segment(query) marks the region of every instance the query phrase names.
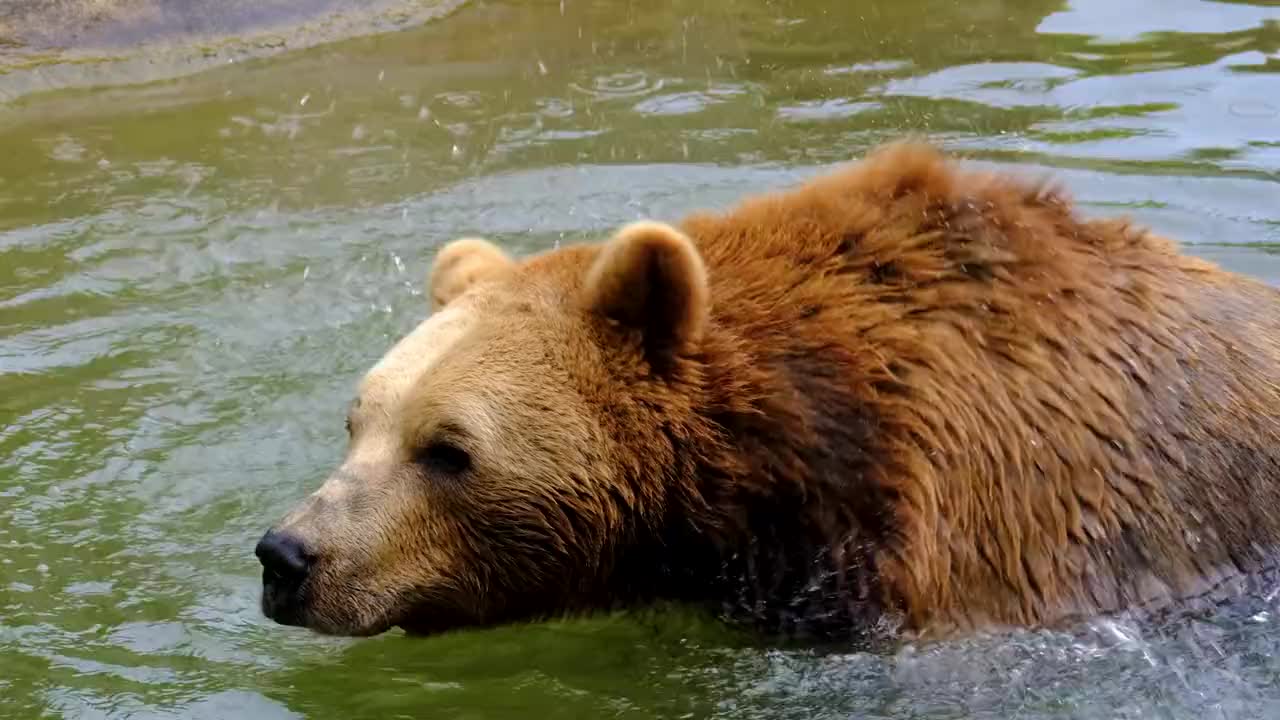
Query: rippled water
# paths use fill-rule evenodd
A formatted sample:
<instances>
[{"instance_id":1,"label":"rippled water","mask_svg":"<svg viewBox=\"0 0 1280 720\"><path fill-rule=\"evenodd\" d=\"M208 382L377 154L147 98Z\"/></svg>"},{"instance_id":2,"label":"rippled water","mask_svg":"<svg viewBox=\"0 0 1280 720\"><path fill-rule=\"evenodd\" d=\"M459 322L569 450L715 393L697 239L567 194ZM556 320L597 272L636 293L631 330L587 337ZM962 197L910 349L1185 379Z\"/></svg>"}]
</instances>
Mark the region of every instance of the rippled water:
<instances>
[{"instance_id":1,"label":"rippled water","mask_svg":"<svg viewBox=\"0 0 1280 720\"><path fill-rule=\"evenodd\" d=\"M259 574L251 546L267 523L318 482L343 449L343 412L356 377L427 310L421 287L434 247L461 234L485 234L521 251L600 233L637 216L669 217L796 181L903 132L921 133L985 162L1060 175L1091 213L1129 213L1234 269L1280 281L1280 8L1273 3L1170 0L783 2L485 1L419 27L236 63L162 82L74 89L97 71L67 66L34 85L29 74L0 75L0 197L0 717L222 718L483 717L1260 718L1280 716L1280 610L1273 595L1158 625L1115 619L1067 633L1020 633L871 654L848 648L767 648L682 611L586 619L414 640L396 634L360 641L329 639L270 625L257 614Z\"/></svg>"}]
</instances>

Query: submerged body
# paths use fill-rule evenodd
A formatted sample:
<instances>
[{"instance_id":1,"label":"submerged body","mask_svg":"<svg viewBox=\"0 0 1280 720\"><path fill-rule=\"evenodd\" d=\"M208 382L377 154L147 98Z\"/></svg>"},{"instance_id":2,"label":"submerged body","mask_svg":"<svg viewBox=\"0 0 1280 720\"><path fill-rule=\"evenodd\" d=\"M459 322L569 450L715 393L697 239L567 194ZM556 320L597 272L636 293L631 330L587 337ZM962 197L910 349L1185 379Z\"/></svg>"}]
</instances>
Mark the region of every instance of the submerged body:
<instances>
[{"instance_id":1,"label":"submerged body","mask_svg":"<svg viewBox=\"0 0 1280 720\"><path fill-rule=\"evenodd\" d=\"M962 171L926 147L898 144L794 190L754 198L724 214L695 214L676 227L655 223L628 225L607 242L562 248L518 261L473 238L441 251L430 294L439 309L367 374L351 414L351 445L342 467L258 545L265 568L264 611L281 622L342 634L374 634L394 625L429 632L668 599L704 603L773 631L859 636L887 614L915 633L942 633L999 625L1035 625L1197 594L1216 581L1265 569L1280 542L1280 292L1180 253L1170 242L1117 221L1084 221L1057 192L1005 176Z\"/></svg>"}]
</instances>

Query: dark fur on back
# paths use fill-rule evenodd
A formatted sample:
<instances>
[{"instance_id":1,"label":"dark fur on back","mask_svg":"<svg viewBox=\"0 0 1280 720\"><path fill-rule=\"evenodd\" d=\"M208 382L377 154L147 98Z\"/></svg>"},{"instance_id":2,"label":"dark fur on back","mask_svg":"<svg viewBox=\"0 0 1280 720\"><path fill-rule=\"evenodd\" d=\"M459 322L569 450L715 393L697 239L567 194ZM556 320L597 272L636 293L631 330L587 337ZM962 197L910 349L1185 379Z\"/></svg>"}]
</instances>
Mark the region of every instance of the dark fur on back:
<instances>
[{"instance_id":1,"label":"dark fur on back","mask_svg":"<svg viewBox=\"0 0 1280 720\"><path fill-rule=\"evenodd\" d=\"M913 631L938 632L989 625L1038 624L1196 593L1211 582L1265 566L1280 540L1280 297L1273 289L1179 253L1170 242L1120 221L1084 221L1057 191L1001 175L961 171L928 148L903 143L790 192L756 198L725 214L696 214L682 224L707 265L712 318L701 347L674 367L659 396L631 409L616 407L616 434L625 448L628 423L658 423L669 443L659 450L635 432L633 483L664 482L674 489L653 541L619 560L616 588L711 601L782 630L828 632L868 627L887 610Z\"/></svg>"}]
</instances>

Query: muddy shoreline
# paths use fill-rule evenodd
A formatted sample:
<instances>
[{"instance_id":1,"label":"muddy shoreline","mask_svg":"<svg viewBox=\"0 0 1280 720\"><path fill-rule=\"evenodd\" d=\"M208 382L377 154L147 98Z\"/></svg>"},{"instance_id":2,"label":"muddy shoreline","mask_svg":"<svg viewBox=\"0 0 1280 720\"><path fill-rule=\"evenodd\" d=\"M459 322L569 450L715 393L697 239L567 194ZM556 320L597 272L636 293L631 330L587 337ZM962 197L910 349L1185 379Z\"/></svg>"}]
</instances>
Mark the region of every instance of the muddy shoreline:
<instances>
[{"instance_id":1,"label":"muddy shoreline","mask_svg":"<svg viewBox=\"0 0 1280 720\"><path fill-rule=\"evenodd\" d=\"M8 103L30 94L72 88L151 82L184 76L226 63L255 59L344 39L414 27L446 15L465 4L465 0L204 0L14 0L0 4L0 103Z\"/></svg>"}]
</instances>

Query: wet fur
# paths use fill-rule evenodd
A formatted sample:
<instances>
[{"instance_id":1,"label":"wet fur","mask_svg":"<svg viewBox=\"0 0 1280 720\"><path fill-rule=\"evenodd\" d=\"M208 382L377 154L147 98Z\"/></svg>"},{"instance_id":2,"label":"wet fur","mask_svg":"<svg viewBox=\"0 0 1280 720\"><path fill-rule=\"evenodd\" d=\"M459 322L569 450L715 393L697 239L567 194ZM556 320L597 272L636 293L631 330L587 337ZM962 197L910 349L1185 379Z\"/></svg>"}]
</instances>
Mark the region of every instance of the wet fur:
<instances>
[{"instance_id":1,"label":"wet fur","mask_svg":"<svg viewBox=\"0 0 1280 720\"><path fill-rule=\"evenodd\" d=\"M863 624L887 609L899 612L912 630L1035 624L1196 592L1221 575L1260 569L1280 539L1280 352L1275 291L1179 253L1168 241L1118 221L1082 221L1055 189L998 175L963 173L924 146L900 145L787 194L759 197L724 215L696 215L682 224L710 269L711 321L701 345L648 386L655 408L626 408L616 422L667 427L661 438L636 431L632 463L666 468L642 480L680 487L656 548L632 550L643 564L667 578L666 593L693 598L705 593L728 610L792 630Z\"/></svg>"},{"instance_id":2,"label":"wet fur","mask_svg":"<svg viewBox=\"0 0 1280 720\"><path fill-rule=\"evenodd\" d=\"M703 384L718 396L691 424L722 429L728 449L685 482L712 484L712 502L742 530L728 546L752 537L773 538L741 572L776 611L755 614L791 625L861 620L886 608L900 613L909 630L942 632L992 625L1034 625L1197 593L1226 576L1266 568L1280 539L1280 297L1269 287L1178 253L1172 243L1120 221L1083 221L1055 189L998 175L961 172L928 148L902 144L788 194L755 199L727 214L692 217L685 224L711 270L715 330L690 366L715 373ZM800 588L813 587L805 558L825 577L816 590L800 591L802 613L784 607Z\"/></svg>"},{"instance_id":3,"label":"wet fur","mask_svg":"<svg viewBox=\"0 0 1280 720\"><path fill-rule=\"evenodd\" d=\"M481 624L667 599L706 603L730 617L783 633L858 636L888 617L910 631L938 634L1002 625L1035 625L1193 594L1219 579L1263 568L1280 542L1280 297L1269 287L1179 253L1170 242L1123 222L1083 220L1056 189L1003 175L963 171L926 146L900 143L790 191L756 197L727 212L695 214L674 227L651 223L628 227L606 243L572 246L517 261L489 253L494 265L441 298L502 325L468 344L412 403L408 427L431 427L451 389L479 386L516 432L490 444L492 477L517 478L460 491L447 524L454 555L446 625ZM443 629L422 606L400 619L405 626Z\"/></svg>"}]
</instances>

